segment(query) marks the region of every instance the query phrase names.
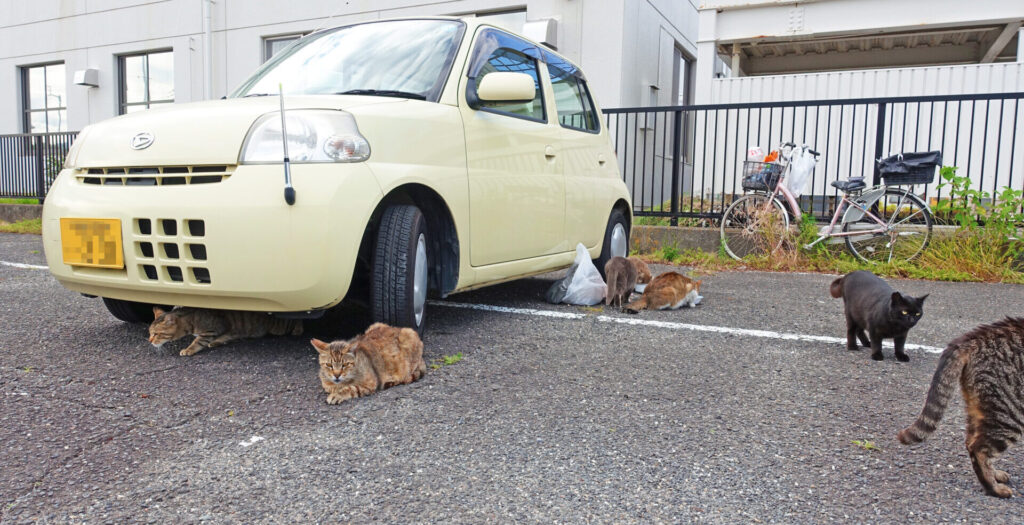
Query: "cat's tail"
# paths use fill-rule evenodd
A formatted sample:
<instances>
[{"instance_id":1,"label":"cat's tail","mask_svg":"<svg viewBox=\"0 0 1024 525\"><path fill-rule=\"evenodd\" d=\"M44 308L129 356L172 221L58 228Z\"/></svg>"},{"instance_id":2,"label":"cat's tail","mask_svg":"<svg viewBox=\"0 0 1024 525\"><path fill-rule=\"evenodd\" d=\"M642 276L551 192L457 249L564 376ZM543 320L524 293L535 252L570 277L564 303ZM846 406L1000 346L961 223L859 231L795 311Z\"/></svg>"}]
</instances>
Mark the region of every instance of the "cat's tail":
<instances>
[{"instance_id":1,"label":"cat's tail","mask_svg":"<svg viewBox=\"0 0 1024 525\"><path fill-rule=\"evenodd\" d=\"M834 280L830 286L830 293L833 298L840 298L842 295L842 283L845 276Z\"/></svg>"},{"instance_id":2,"label":"cat's tail","mask_svg":"<svg viewBox=\"0 0 1024 525\"><path fill-rule=\"evenodd\" d=\"M907 445L920 442L927 438L936 428L942 417L954 392L965 364L965 353L961 351L960 340L951 343L941 355L928 392L925 405L921 413L913 424L899 432L897 438L903 444Z\"/></svg>"},{"instance_id":3,"label":"cat's tail","mask_svg":"<svg viewBox=\"0 0 1024 525\"><path fill-rule=\"evenodd\" d=\"M623 309L624 312L632 314L638 314L640 310L647 308L648 304L648 298L646 294L638 299L624 306Z\"/></svg>"},{"instance_id":4,"label":"cat's tail","mask_svg":"<svg viewBox=\"0 0 1024 525\"><path fill-rule=\"evenodd\" d=\"M605 304L610 306L615 298L619 297L617 282L620 272L616 271L612 272L607 270L610 265L606 265L605 270L607 281L605 297Z\"/></svg>"}]
</instances>

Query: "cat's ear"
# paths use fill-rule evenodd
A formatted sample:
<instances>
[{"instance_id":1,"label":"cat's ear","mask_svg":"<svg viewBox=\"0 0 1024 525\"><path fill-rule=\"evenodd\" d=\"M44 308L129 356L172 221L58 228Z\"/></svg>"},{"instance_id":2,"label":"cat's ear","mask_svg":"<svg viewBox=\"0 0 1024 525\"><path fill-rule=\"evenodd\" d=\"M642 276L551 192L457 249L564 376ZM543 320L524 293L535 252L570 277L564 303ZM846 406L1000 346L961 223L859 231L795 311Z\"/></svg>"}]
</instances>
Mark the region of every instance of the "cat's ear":
<instances>
[{"instance_id":1,"label":"cat's ear","mask_svg":"<svg viewBox=\"0 0 1024 525\"><path fill-rule=\"evenodd\" d=\"M893 292L891 296L891 304L894 306L899 305L904 303L904 301L900 292Z\"/></svg>"},{"instance_id":2,"label":"cat's ear","mask_svg":"<svg viewBox=\"0 0 1024 525\"><path fill-rule=\"evenodd\" d=\"M917 298L917 301L918 305L922 305L925 301L925 299L931 294L926 294L922 296Z\"/></svg>"},{"instance_id":3,"label":"cat's ear","mask_svg":"<svg viewBox=\"0 0 1024 525\"><path fill-rule=\"evenodd\" d=\"M329 349L329 344L314 338L310 340L312 345L316 348L318 352L327 352Z\"/></svg>"},{"instance_id":4,"label":"cat's ear","mask_svg":"<svg viewBox=\"0 0 1024 525\"><path fill-rule=\"evenodd\" d=\"M166 312L164 310L157 306L153 306L153 307L154 318L158 318Z\"/></svg>"}]
</instances>

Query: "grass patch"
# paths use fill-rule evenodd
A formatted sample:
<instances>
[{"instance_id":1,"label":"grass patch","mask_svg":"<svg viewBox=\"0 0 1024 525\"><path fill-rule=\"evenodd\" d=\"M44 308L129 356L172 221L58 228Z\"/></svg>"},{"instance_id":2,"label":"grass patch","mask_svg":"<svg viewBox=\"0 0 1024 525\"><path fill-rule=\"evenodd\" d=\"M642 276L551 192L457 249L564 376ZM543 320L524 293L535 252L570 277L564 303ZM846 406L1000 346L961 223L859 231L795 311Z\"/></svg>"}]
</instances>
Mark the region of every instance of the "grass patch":
<instances>
[{"instance_id":1,"label":"grass patch","mask_svg":"<svg viewBox=\"0 0 1024 525\"><path fill-rule=\"evenodd\" d=\"M435 359L433 363L430 366L431 369L437 369L443 366L447 366L455 364L461 361L464 357L462 351L452 355L442 356L441 358Z\"/></svg>"},{"instance_id":2,"label":"grass patch","mask_svg":"<svg viewBox=\"0 0 1024 525\"><path fill-rule=\"evenodd\" d=\"M29 219L12 223L8 223L0 220L0 232L5 233L36 234L41 234L41 219Z\"/></svg>"},{"instance_id":3,"label":"grass patch","mask_svg":"<svg viewBox=\"0 0 1024 525\"><path fill-rule=\"evenodd\" d=\"M30 204L34 205L39 204L38 199L32 198L0 198L0 204Z\"/></svg>"},{"instance_id":4,"label":"grass patch","mask_svg":"<svg viewBox=\"0 0 1024 525\"><path fill-rule=\"evenodd\" d=\"M871 441L865 440L854 440L850 442L864 450L869 451L880 451L882 450Z\"/></svg>"}]
</instances>

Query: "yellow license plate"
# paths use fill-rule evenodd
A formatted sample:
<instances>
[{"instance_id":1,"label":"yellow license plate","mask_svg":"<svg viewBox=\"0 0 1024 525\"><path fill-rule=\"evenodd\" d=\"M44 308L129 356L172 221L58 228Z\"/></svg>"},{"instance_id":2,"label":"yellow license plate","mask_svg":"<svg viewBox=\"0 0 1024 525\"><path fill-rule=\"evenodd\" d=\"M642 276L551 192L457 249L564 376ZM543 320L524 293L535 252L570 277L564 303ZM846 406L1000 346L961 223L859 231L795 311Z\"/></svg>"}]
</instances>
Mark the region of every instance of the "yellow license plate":
<instances>
[{"instance_id":1,"label":"yellow license plate","mask_svg":"<svg viewBox=\"0 0 1024 525\"><path fill-rule=\"evenodd\" d=\"M119 269L124 267L122 246L121 223L119 219L94 219L60 218L63 261L67 265Z\"/></svg>"}]
</instances>

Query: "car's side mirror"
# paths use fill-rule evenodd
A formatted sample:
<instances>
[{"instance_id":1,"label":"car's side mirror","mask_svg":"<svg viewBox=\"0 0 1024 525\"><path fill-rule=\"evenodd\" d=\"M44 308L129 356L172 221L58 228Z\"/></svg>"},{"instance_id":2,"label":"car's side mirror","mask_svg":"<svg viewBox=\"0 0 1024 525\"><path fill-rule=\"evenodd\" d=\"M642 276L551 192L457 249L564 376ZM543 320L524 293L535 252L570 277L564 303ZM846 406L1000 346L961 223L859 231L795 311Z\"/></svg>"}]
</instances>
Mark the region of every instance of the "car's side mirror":
<instances>
[{"instance_id":1,"label":"car's side mirror","mask_svg":"<svg viewBox=\"0 0 1024 525\"><path fill-rule=\"evenodd\" d=\"M522 72L490 72L481 79L477 88L477 97L483 102L531 102L535 96L535 83L533 77Z\"/></svg>"}]
</instances>

